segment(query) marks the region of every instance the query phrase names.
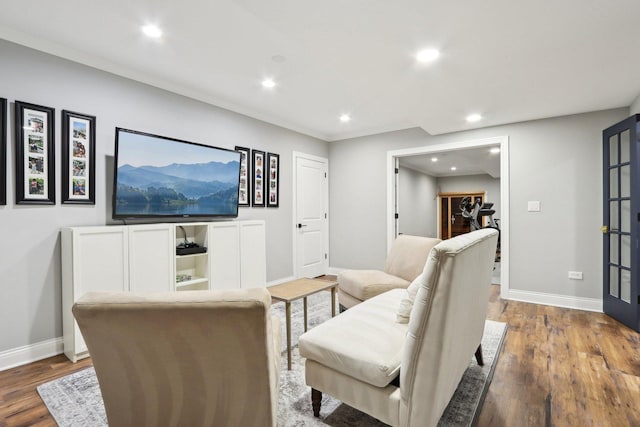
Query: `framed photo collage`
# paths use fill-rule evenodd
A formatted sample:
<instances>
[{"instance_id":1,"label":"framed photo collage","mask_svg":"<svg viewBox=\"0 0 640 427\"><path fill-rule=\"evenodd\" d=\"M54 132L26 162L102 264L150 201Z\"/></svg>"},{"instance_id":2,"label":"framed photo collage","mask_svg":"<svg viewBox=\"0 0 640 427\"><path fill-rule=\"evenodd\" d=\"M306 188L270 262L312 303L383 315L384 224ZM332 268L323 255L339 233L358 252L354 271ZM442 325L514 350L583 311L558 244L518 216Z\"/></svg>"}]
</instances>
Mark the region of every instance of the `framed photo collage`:
<instances>
[{"instance_id":1,"label":"framed photo collage","mask_svg":"<svg viewBox=\"0 0 640 427\"><path fill-rule=\"evenodd\" d=\"M15 170L15 204L52 205L56 203L55 184L56 180L55 161L56 152L55 135L55 108L15 100L14 104ZM62 162L61 166L62 204L95 204L95 135L96 117L89 115L62 110ZM0 98L0 205L7 205L7 120L9 103L6 98Z\"/></svg>"},{"instance_id":2,"label":"framed photo collage","mask_svg":"<svg viewBox=\"0 0 640 427\"><path fill-rule=\"evenodd\" d=\"M274 153L269 153L259 150L236 146L235 151L241 152L239 200L239 206L268 207L279 207L279 183L280 179L279 170L279 155Z\"/></svg>"}]
</instances>

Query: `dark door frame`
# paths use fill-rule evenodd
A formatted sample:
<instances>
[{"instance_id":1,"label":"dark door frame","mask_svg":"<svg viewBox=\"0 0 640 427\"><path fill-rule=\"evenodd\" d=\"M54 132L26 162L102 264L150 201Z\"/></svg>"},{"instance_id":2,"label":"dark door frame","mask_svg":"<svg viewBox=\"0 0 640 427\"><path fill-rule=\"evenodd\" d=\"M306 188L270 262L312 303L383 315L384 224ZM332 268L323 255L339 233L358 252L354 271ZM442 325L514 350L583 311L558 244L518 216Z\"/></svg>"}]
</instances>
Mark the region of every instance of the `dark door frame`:
<instances>
[{"instance_id":1,"label":"dark door frame","mask_svg":"<svg viewBox=\"0 0 640 427\"><path fill-rule=\"evenodd\" d=\"M640 164L638 141L640 115L635 115L608 128L603 131L603 277L603 312L637 331L640 331L640 307L638 271L638 236L640 216L639 197L635 196L640 187L638 168ZM629 159L622 158L622 135L628 130L629 146ZM622 194L622 170L628 167L629 173L628 194ZM624 301L622 285L624 279L629 282L629 301ZM625 225L625 205L628 205L628 230ZM611 189L612 177L615 181L616 194L612 194ZM612 152L611 147L614 142L616 147L613 153L618 159L611 159ZM628 261L624 254L626 245L628 248ZM611 251L612 243L616 245L615 252Z\"/></svg>"}]
</instances>

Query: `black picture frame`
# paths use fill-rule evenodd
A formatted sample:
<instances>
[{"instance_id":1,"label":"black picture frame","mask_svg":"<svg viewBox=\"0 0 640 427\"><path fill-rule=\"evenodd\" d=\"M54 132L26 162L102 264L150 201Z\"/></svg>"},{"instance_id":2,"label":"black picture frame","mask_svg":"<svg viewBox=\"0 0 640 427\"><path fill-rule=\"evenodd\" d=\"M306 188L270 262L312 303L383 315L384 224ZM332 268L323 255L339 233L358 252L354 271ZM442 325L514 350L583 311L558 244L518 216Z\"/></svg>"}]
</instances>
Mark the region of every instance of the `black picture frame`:
<instances>
[{"instance_id":1,"label":"black picture frame","mask_svg":"<svg viewBox=\"0 0 640 427\"><path fill-rule=\"evenodd\" d=\"M267 161L266 165L268 173L268 187L267 192L268 196L266 202L268 207L272 207L276 208L279 207L279 183L280 179L279 168L280 162L279 164L280 155L273 153L267 153Z\"/></svg>"},{"instance_id":2,"label":"black picture frame","mask_svg":"<svg viewBox=\"0 0 640 427\"><path fill-rule=\"evenodd\" d=\"M264 151L256 150L252 150L252 206L263 207L265 206L265 201L264 192L265 188L264 169L266 159Z\"/></svg>"},{"instance_id":3,"label":"black picture frame","mask_svg":"<svg viewBox=\"0 0 640 427\"><path fill-rule=\"evenodd\" d=\"M245 147L235 146L234 150L241 153L239 187L238 202L238 206L245 207L251 205L251 200L252 191L251 191L253 184L251 172L251 150Z\"/></svg>"},{"instance_id":4,"label":"black picture frame","mask_svg":"<svg viewBox=\"0 0 640 427\"><path fill-rule=\"evenodd\" d=\"M24 204L43 205L56 203L55 192L55 108L47 107L15 100L15 200L16 204Z\"/></svg>"},{"instance_id":5,"label":"black picture frame","mask_svg":"<svg viewBox=\"0 0 640 427\"><path fill-rule=\"evenodd\" d=\"M0 205L6 205L6 195L7 173L7 99L3 98L0 98Z\"/></svg>"},{"instance_id":6,"label":"black picture frame","mask_svg":"<svg viewBox=\"0 0 640 427\"><path fill-rule=\"evenodd\" d=\"M89 115L66 110L62 110L62 159L61 168L62 204L84 204L95 205L95 157L96 117Z\"/></svg>"}]
</instances>

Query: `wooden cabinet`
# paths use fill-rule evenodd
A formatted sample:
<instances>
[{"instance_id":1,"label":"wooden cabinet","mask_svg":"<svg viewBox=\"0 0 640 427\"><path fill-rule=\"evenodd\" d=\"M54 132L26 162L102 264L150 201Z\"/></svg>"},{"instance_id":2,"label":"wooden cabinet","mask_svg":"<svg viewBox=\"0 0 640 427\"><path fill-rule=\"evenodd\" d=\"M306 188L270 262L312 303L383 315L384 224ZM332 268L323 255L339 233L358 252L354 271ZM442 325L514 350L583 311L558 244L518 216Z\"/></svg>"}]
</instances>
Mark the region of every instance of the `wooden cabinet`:
<instances>
[{"instance_id":1,"label":"wooden cabinet","mask_svg":"<svg viewBox=\"0 0 640 427\"><path fill-rule=\"evenodd\" d=\"M175 268L174 287L176 291L185 290L205 290L210 289L210 278L209 265L210 261L209 246L210 227L209 223L193 223L191 224L179 224L173 225L175 233L175 238L172 257L175 262ZM206 252L183 255L177 255L175 248L182 243L195 243L201 247L207 248Z\"/></svg>"},{"instance_id":2,"label":"wooden cabinet","mask_svg":"<svg viewBox=\"0 0 640 427\"><path fill-rule=\"evenodd\" d=\"M460 203L464 197L470 197L472 201L479 199L481 203L485 201L485 192L462 192L460 193L439 193L439 237L444 240L471 231L470 226L470 219L463 217L460 207Z\"/></svg>"},{"instance_id":3,"label":"wooden cabinet","mask_svg":"<svg viewBox=\"0 0 640 427\"><path fill-rule=\"evenodd\" d=\"M265 227L263 221L245 221L240 224L240 275L242 288L249 288L262 287L266 286L266 244Z\"/></svg>"},{"instance_id":4,"label":"wooden cabinet","mask_svg":"<svg viewBox=\"0 0 640 427\"><path fill-rule=\"evenodd\" d=\"M241 287L241 268L240 245L240 228L238 222L224 222L211 225L210 231L209 248L211 256L211 289L229 289Z\"/></svg>"},{"instance_id":5,"label":"wooden cabinet","mask_svg":"<svg viewBox=\"0 0 640 427\"><path fill-rule=\"evenodd\" d=\"M88 355L86 347L71 311L73 303L88 291L172 291L266 287L266 255L265 222L260 220L208 223L156 224L64 228L61 232L63 334L65 355L73 362ZM177 256L175 247L186 240L207 248L206 252Z\"/></svg>"},{"instance_id":6,"label":"wooden cabinet","mask_svg":"<svg viewBox=\"0 0 640 427\"><path fill-rule=\"evenodd\" d=\"M62 231L61 239L62 277L63 342L65 355L73 362L88 355L85 343L71 311L72 305L79 297L88 292L95 291L121 291L129 289L128 239L129 235L127 227L106 227L67 228Z\"/></svg>"},{"instance_id":7,"label":"wooden cabinet","mask_svg":"<svg viewBox=\"0 0 640 427\"><path fill-rule=\"evenodd\" d=\"M170 291L174 289L173 276L174 269L173 262L175 251L173 241L173 232L167 224L151 224L147 225L136 225L128 226L129 254L128 258L129 274L129 291Z\"/></svg>"},{"instance_id":8,"label":"wooden cabinet","mask_svg":"<svg viewBox=\"0 0 640 427\"><path fill-rule=\"evenodd\" d=\"M211 225L210 234L211 270L211 289L246 288L262 287L266 286L266 246L265 225L264 221L258 220L224 223L216 223Z\"/></svg>"}]
</instances>

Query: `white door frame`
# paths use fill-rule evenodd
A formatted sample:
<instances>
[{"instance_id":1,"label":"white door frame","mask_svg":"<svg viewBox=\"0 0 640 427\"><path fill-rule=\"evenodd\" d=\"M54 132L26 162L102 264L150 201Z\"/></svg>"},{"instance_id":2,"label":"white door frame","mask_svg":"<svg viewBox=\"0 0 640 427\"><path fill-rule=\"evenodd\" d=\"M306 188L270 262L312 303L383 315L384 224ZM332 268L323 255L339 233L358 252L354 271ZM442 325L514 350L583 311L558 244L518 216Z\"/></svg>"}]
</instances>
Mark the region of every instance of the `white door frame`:
<instances>
[{"instance_id":1,"label":"white door frame","mask_svg":"<svg viewBox=\"0 0 640 427\"><path fill-rule=\"evenodd\" d=\"M323 243L325 252L327 255L327 271L324 273L327 274L330 260L329 245L329 223L330 219L329 210L329 199L328 195L329 189L329 162L328 158L321 157L300 152L294 151L292 153L292 225L294 228L293 239L293 254L293 276L298 279L297 250L297 235L296 231L297 211L297 172L296 165L299 158L309 159L326 164L327 176L323 190L325 208L327 212L327 218L323 232Z\"/></svg>"},{"instance_id":2,"label":"white door frame","mask_svg":"<svg viewBox=\"0 0 640 427\"><path fill-rule=\"evenodd\" d=\"M437 153L489 146L500 145L500 190L501 204L500 221L501 243L501 297L506 298L509 294L509 253L510 249L509 240L509 182L509 136L500 136L491 138L471 140L397 150L387 151L387 253L395 239L395 181L396 177L395 170L396 158L433 153Z\"/></svg>"}]
</instances>

